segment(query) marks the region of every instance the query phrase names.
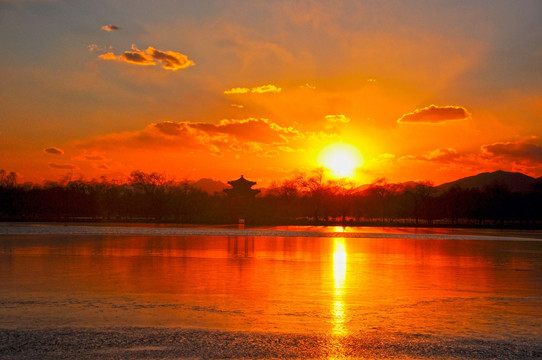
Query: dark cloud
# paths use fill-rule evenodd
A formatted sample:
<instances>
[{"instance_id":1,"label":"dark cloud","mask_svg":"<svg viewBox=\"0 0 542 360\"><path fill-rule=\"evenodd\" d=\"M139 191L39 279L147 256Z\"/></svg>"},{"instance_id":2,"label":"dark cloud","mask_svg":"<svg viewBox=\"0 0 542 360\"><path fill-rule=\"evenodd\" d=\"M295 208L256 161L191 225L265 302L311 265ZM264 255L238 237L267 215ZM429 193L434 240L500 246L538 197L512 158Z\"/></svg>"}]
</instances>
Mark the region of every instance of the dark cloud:
<instances>
[{"instance_id":1,"label":"dark cloud","mask_svg":"<svg viewBox=\"0 0 542 360\"><path fill-rule=\"evenodd\" d=\"M105 25L101 27L102 30L110 32L116 31L122 29L119 26L111 24L107 25Z\"/></svg>"},{"instance_id":2,"label":"dark cloud","mask_svg":"<svg viewBox=\"0 0 542 360\"><path fill-rule=\"evenodd\" d=\"M50 147L52 148L48 148L44 149L44 152L55 155L63 155L64 153L65 152L61 149L54 147Z\"/></svg>"},{"instance_id":3,"label":"dark cloud","mask_svg":"<svg viewBox=\"0 0 542 360\"><path fill-rule=\"evenodd\" d=\"M163 68L175 71L181 69L187 68L187 67L195 65L193 61L188 59L186 55L176 52L172 51L161 51L156 49L152 47L148 47L146 53L152 57L155 60L161 63Z\"/></svg>"},{"instance_id":4,"label":"dark cloud","mask_svg":"<svg viewBox=\"0 0 542 360\"><path fill-rule=\"evenodd\" d=\"M227 150L249 153L262 153L270 149L267 147L284 146L292 139L300 139L305 135L290 127L284 127L265 119L250 118L239 120L223 120L217 124L194 122L177 122L167 121L151 124L139 131L108 134L80 143L78 147L87 150L101 152L105 150L133 149L142 150L154 150L163 148L207 151L216 156L222 156L223 152Z\"/></svg>"},{"instance_id":5,"label":"dark cloud","mask_svg":"<svg viewBox=\"0 0 542 360\"><path fill-rule=\"evenodd\" d=\"M150 66L160 64L165 69L174 71L196 65L193 61L188 59L187 55L172 51L161 51L154 48L150 47L145 51L140 50L133 44L131 51L126 51L120 55L115 55L112 51L105 54L99 55L99 58L105 60L113 60L137 65Z\"/></svg>"},{"instance_id":6,"label":"dark cloud","mask_svg":"<svg viewBox=\"0 0 542 360\"><path fill-rule=\"evenodd\" d=\"M531 143L527 141L519 141L515 142L499 142L481 146L483 156L488 157L497 157L524 163L537 164L542 164L542 146Z\"/></svg>"},{"instance_id":7,"label":"dark cloud","mask_svg":"<svg viewBox=\"0 0 542 360\"><path fill-rule=\"evenodd\" d=\"M463 153L458 152L456 149L449 147L447 148L439 148L428 152L421 156L405 155L398 158L399 161L419 161L437 163L441 164L447 167L464 167L469 168L473 166L481 167L481 160L479 155L467 152Z\"/></svg>"},{"instance_id":8,"label":"dark cloud","mask_svg":"<svg viewBox=\"0 0 542 360\"><path fill-rule=\"evenodd\" d=\"M437 124L449 121L469 119L471 115L465 108L458 106L441 106L431 105L428 107L418 109L410 113L404 114L401 118L396 121L399 123L420 123Z\"/></svg>"},{"instance_id":9,"label":"dark cloud","mask_svg":"<svg viewBox=\"0 0 542 360\"><path fill-rule=\"evenodd\" d=\"M125 60L124 61L135 64L142 65L155 65L155 62L150 58L143 53L139 52L129 51L127 51L123 53L125 54L120 55L120 57Z\"/></svg>"}]
</instances>

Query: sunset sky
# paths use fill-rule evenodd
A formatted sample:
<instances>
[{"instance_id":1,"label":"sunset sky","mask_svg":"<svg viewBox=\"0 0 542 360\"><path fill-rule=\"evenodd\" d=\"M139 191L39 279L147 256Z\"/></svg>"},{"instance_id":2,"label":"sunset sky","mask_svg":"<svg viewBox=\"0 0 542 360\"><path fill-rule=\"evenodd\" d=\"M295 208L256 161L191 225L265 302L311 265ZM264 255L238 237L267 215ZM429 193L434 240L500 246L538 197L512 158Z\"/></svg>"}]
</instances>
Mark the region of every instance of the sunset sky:
<instances>
[{"instance_id":1,"label":"sunset sky","mask_svg":"<svg viewBox=\"0 0 542 360\"><path fill-rule=\"evenodd\" d=\"M261 185L292 176L295 171L311 171L318 167L318 154L328 145L339 142L353 145L361 152L365 164L356 170L355 180L364 184L385 176L389 181L430 180L437 184L486 171L502 170L523 172L534 177L542 177L542 0L434 1L375 1L278 1L68 0L0 0L0 169L18 172L19 182L39 182L71 177L123 179L133 170L164 173L168 178L196 180L203 177L226 181L243 175Z\"/></svg>"}]
</instances>

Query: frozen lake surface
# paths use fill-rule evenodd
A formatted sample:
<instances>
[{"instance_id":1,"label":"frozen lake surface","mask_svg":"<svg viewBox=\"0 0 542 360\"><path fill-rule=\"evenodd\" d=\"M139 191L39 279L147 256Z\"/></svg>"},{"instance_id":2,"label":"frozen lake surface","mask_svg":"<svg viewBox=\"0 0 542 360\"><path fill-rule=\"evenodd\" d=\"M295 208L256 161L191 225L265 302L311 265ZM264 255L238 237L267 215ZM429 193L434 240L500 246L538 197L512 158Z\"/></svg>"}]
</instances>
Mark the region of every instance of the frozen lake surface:
<instances>
[{"instance_id":1,"label":"frozen lake surface","mask_svg":"<svg viewBox=\"0 0 542 360\"><path fill-rule=\"evenodd\" d=\"M480 230L310 227L284 227L249 229L79 225L3 224L0 228L0 358L4 359L215 358L349 358L450 359L535 359L542 357L542 244L540 232Z\"/></svg>"}]
</instances>

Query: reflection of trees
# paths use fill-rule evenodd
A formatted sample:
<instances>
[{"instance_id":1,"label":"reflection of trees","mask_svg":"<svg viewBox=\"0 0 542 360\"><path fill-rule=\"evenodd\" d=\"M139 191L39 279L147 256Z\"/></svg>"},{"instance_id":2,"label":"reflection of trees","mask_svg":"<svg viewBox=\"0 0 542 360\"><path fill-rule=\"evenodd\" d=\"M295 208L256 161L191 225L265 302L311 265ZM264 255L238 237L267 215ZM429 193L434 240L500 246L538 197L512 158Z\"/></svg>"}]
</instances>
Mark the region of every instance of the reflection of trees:
<instances>
[{"instance_id":1,"label":"reflection of trees","mask_svg":"<svg viewBox=\"0 0 542 360\"><path fill-rule=\"evenodd\" d=\"M505 226L541 226L542 219L542 183L538 183L528 193L516 193L497 183L482 189L465 189L455 186L439 194L430 183L390 184L383 178L364 188L358 188L343 180L328 180L320 170L309 174L299 174L280 183L275 183L266 191L252 200L246 210L246 220L248 224L390 224L432 225L436 224L466 226L472 225ZM209 194L196 188L186 181L179 182L166 179L162 174L134 171L126 183L112 182L104 178L90 181L66 179L58 183L50 182L42 185L28 184L17 184L16 174L1 170L0 175L0 220L19 220L157 221L166 222L218 224L231 223L236 220L232 214L231 199L221 193Z\"/></svg>"},{"instance_id":2,"label":"reflection of trees","mask_svg":"<svg viewBox=\"0 0 542 360\"><path fill-rule=\"evenodd\" d=\"M254 241L255 241L254 237L247 237L229 236L228 239L228 256L235 258L248 258L254 256Z\"/></svg>"}]
</instances>

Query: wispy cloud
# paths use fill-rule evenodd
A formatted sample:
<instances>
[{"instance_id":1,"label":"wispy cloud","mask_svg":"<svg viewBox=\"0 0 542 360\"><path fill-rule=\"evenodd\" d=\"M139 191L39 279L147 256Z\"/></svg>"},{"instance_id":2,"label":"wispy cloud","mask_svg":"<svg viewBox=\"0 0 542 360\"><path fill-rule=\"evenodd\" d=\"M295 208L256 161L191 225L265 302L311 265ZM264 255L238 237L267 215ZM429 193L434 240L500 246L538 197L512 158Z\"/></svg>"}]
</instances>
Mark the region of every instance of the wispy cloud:
<instances>
[{"instance_id":1,"label":"wispy cloud","mask_svg":"<svg viewBox=\"0 0 542 360\"><path fill-rule=\"evenodd\" d=\"M270 158L279 156L280 154L280 152L276 150L273 149L268 151L263 154L264 157L270 157Z\"/></svg>"},{"instance_id":2,"label":"wispy cloud","mask_svg":"<svg viewBox=\"0 0 542 360\"><path fill-rule=\"evenodd\" d=\"M251 93L255 94L272 93L279 93L281 92L281 88L274 85L264 85L260 86L251 88L241 87L232 88L224 91L224 94L246 94Z\"/></svg>"},{"instance_id":3,"label":"wispy cloud","mask_svg":"<svg viewBox=\"0 0 542 360\"><path fill-rule=\"evenodd\" d=\"M152 47L148 47L145 51L139 49L134 45L132 45L131 51L126 51L120 55L115 55L112 51L98 56L99 58L105 60L111 60L130 63L131 64L146 66L153 66L159 64L165 69L174 71L195 65L196 64L185 55L174 51L164 51L158 50Z\"/></svg>"},{"instance_id":4,"label":"wispy cloud","mask_svg":"<svg viewBox=\"0 0 542 360\"><path fill-rule=\"evenodd\" d=\"M71 160L84 161L100 161L105 160L104 156L103 156L99 154L84 152L83 153L77 156L72 157Z\"/></svg>"},{"instance_id":5,"label":"wispy cloud","mask_svg":"<svg viewBox=\"0 0 542 360\"><path fill-rule=\"evenodd\" d=\"M447 162L453 161L457 159L461 156L454 148L439 148L437 149L432 151L424 155L423 158L426 160L432 161Z\"/></svg>"},{"instance_id":6,"label":"wispy cloud","mask_svg":"<svg viewBox=\"0 0 542 360\"><path fill-rule=\"evenodd\" d=\"M44 149L44 153L45 152L49 154L58 155L63 155L64 153L64 151L62 149L54 147L50 147L52 148L48 148Z\"/></svg>"},{"instance_id":7,"label":"wispy cloud","mask_svg":"<svg viewBox=\"0 0 542 360\"><path fill-rule=\"evenodd\" d=\"M110 24L109 25L105 25L101 27L102 30L110 32L116 31L121 29L122 28L116 25Z\"/></svg>"},{"instance_id":8,"label":"wispy cloud","mask_svg":"<svg viewBox=\"0 0 542 360\"><path fill-rule=\"evenodd\" d=\"M65 164L49 163L48 165L53 168L59 169L70 170L76 169L76 166L71 164Z\"/></svg>"},{"instance_id":9,"label":"wispy cloud","mask_svg":"<svg viewBox=\"0 0 542 360\"><path fill-rule=\"evenodd\" d=\"M337 114L335 115L326 115L324 118L328 121L334 123L346 123L350 122L351 119L342 114Z\"/></svg>"},{"instance_id":10,"label":"wispy cloud","mask_svg":"<svg viewBox=\"0 0 542 360\"><path fill-rule=\"evenodd\" d=\"M415 123L438 124L449 121L470 119L471 115L466 109L460 106L442 106L430 105L430 106L405 114L396 121L399 123Z\"/></svg>"},{"instance_id":11,"label":"wispy cloud","mask_svg":"<svg viewBox=\"0 0 542 360\"><path fill-rule=\"evenodd\" d=\"M308 83L304 83L306 84L300 86L300 88L310 89L311 90L315 90L316 88L317 87Z\"/></svg>"},{"instance_id":12,"label":"wispy cloud","mask_svg":"<svg viewBox=\"0 0 542 360\"><path fill-rule=\"evenodd\" d=\"M86 47L88 47L89 51L93 52L98 51L105 51L105 48L103 48L99 46L96 44L90 44Z\"/></svg>"}]
</instances>

